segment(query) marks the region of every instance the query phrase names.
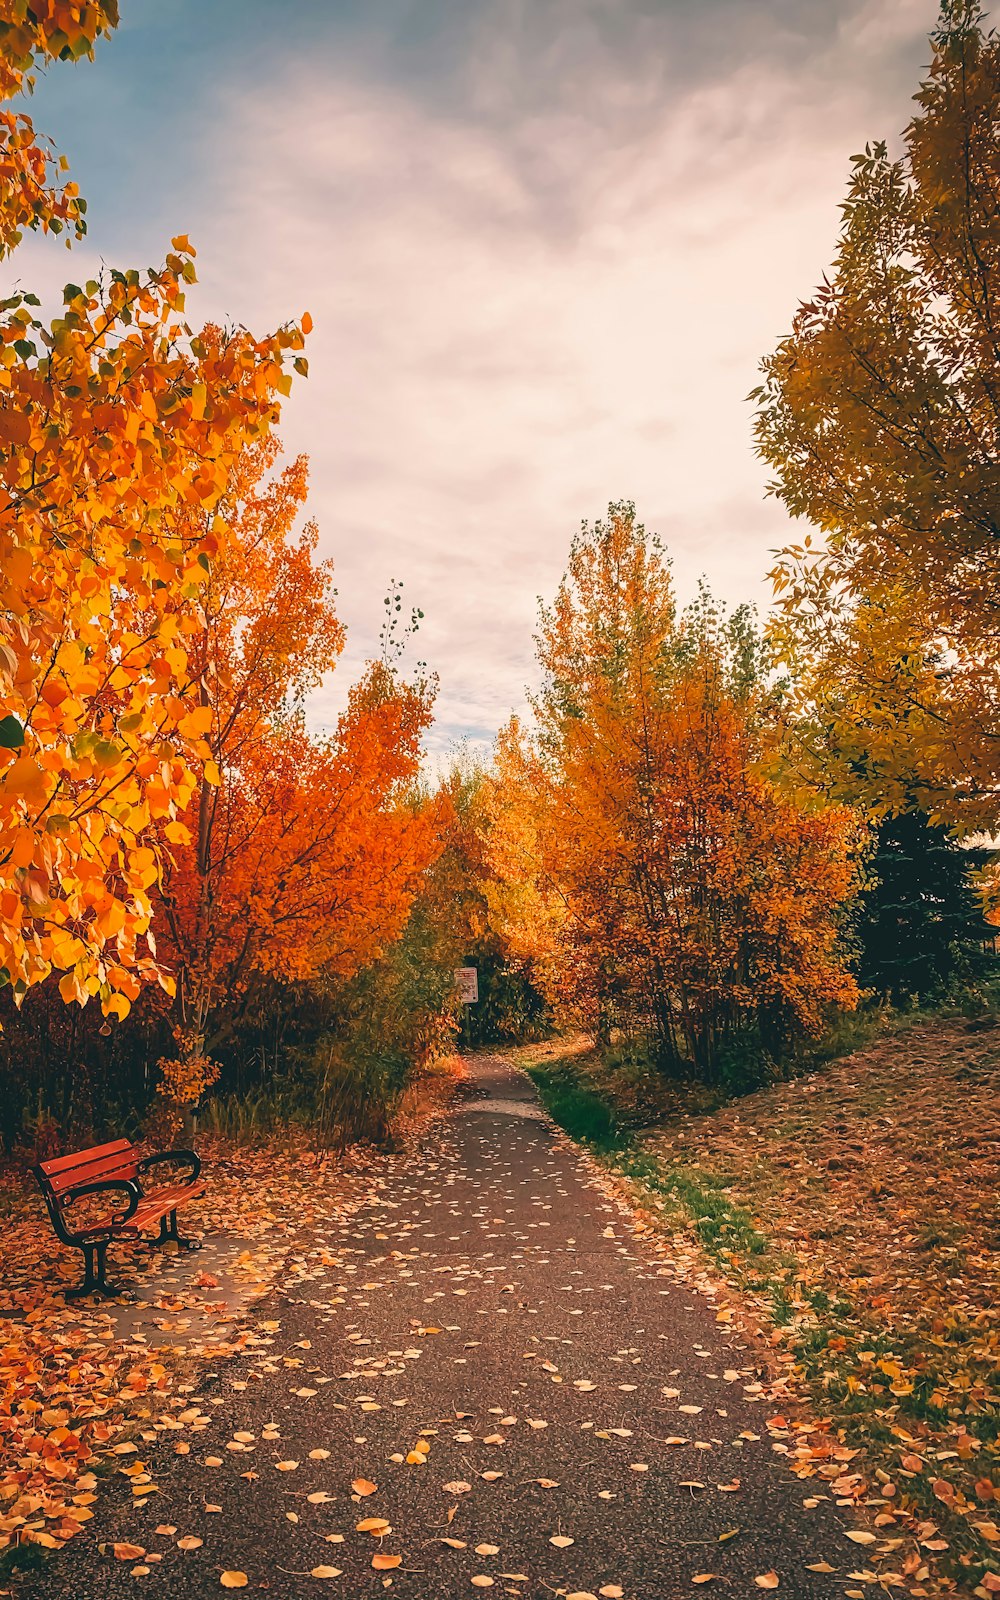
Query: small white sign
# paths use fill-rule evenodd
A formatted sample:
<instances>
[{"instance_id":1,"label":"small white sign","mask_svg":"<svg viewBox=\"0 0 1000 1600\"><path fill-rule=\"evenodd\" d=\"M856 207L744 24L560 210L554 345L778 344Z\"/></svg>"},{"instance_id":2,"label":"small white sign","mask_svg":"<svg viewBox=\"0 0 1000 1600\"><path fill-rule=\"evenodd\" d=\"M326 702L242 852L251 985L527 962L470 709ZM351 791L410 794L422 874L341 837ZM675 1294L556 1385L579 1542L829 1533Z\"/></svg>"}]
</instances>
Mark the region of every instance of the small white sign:
<instances>
[{"instance_id":1,"label":"small white sign","mask_svg":"<svg viewBox=\"0 0 1000 1600\"><path fill-rule=\"evenodd\" d=\"M479 998L478 983L478 971L475 966L456 969L455 979L460 998L465 1004L477 1003Z\"/></svg>"}]
</instances>

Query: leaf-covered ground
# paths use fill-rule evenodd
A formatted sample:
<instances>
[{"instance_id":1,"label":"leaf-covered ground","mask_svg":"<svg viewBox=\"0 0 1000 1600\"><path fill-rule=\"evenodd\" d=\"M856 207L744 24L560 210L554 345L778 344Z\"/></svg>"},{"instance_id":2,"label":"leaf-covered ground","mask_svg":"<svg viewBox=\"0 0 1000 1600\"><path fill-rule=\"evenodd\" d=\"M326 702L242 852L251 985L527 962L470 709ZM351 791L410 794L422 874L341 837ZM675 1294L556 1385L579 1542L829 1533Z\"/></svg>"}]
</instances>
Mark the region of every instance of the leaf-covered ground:
<instances>
[{"instance_id":1,"label":"leaf-covered ground","mask_svg":"<svg viewBox=\"0 0 1000 1600\"><path fill-rule=\"evenodd\" d=\"M611 1161L632 1183L660 1227L684 1226L730 1280L745 1291L779 1350L791 1355L812 1396L812 1421L776 1416L770 1427L803 1478L829 1479L838 1498L864 1503L881 1527L907 1534L903 1559L871 1569L870 1584L902 1582L919 1594L938 1571L949 1571L981 1596L1000 1595L1000 1271L1000 1028L959 1021L919 1026L881 1038L838 1063L711 1111L690 1112L677 1103L664 1123L612 1148ZM607 1096L607 1074L585 1053L573 1065L583 1095ZM835 1447L860 1448L847 1466ZM533 1057L545 1077L545 1050Z\"/></svg>"},{"instance_id":2,"label":"leaf-covered ground","mask_svg":"<svg viewBox=\"0 0 1000 1600\"><path fill-rule=\"evenodd\" d=\"M369 1200L386 1158L361 1149L342 1156L271 1145L252 1150L216 1141L200 1141L209 1191L180 1216L183 1231L204 1236L217 1248L182 1256L116 1240L108 1254L112 1277L135 1293L135 1303L65 1300L62 1291L81 1276L81 1255L60 1245L52 1234L39 1193L19 1162L0 1172L0 1570L30 1561L33 1551L63 1546L91 1520L104 1477L136 1452L135 1438L174 1434L180 1450L208 1424L203 1410L186 1402L206 1361L218 1363L268 1346L269 1332L254 1309L277 1278L286 1284L305 1283L324 1265L326 1252L317 1239ZM452 1079L443 1072L405 1106L399 1132L405 1138L434 1119L447 1098ZM138 1472L133 1488L140 1499L147 1490L148 1479Z\"/></svg>"},{"instance_id":3,"label":"leaf-covered ground","mask_svg":"<svg viewBox=\"0 0 1000 1600\"><path fill-rule=\"evenodd\" d=\"M882 1555L884 1536L823 1492L799 1484L774 1448L764 1420L786 1403L787 1381L768 1378L760 1346L736 1325L716 1286L685 1279L670 1247L623 1203L607 1173L547 1122L526 1079L501 1058L480 1056L469 1063L470 1080L448 1119L384 1164L357 1213L313 1227L323 1253L302 1277L277 1281L262 1314L262 1341L233 1363L203 1371L182 1412L199 1433L143 1431L85 1531L49 1566L16 1582L22 1600L59 1600L67 1593L108 1600L155 1593L162 1600L201 1600L225 1587L267 1592L269 1600L305 1600L314 1595L460 1600L481 1589L532 1600L683 1600L701 1590L748 1597L775 1590L799 1600L831 1600L858 1592L857 1574Z\"/></svg>"}]
</instances>

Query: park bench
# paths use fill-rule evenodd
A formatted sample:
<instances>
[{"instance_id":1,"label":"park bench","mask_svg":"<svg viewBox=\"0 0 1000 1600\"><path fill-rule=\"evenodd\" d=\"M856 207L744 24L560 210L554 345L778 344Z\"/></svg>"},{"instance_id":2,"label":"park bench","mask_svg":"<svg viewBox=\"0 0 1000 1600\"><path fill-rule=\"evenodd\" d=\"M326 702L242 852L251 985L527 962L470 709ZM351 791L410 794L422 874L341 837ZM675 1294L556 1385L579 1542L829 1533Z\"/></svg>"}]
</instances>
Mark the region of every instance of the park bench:
<instances>
[{"instance_id":1,"label":"park bench","mask_svg":"<svg viewBox=\"0 0 1000 1600\"><path fill-rule=\"evenodd\" d=\"M159 1222L159 1234L150 1244L157 1246L172 1242L185 1249L199 1248L196 1242L180 1237L177 1227L177 1208L204 1193L205 1183L200 1179L201 1161L193 1151L175 1150L145 1156L126 1138L42 1162L32 1169L40 1186L56 1236L64 1243L82 1250L85 1262L84 1280L78 1287L67 1290L68 1298L96 1292L112 1297L120 1292L106 1281L106 1254L109 1243L120 1235L137 1236ZM119 1191L128 1204L108 1216L74 1229L70 1213L75 1203L84 1198ZM180 1180L146 1192L143 1186L143 1177L159 1164L180 1164L191 1168Z\"/></svg>"}]
</instances>

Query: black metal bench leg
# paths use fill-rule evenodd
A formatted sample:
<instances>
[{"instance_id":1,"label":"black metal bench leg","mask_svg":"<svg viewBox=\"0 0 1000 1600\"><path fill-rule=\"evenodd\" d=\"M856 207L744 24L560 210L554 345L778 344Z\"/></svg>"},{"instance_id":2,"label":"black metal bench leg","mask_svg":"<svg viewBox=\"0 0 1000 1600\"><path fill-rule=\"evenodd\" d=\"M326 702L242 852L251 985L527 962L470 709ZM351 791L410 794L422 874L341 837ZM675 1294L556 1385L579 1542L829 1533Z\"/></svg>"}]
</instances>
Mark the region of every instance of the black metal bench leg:
<instances>
[{"instance_id":1,"label":"black metal bench leg","mask_svg":"<svg viewBox=\"0 0 1000 1600\"><path fill-rule=\"evenodd\" d=\"M152 1244L159 1246L171 1242L176 1243L181 1249L190 1250L196 1250L201 1248L201 1242L193 1240L180 1236L178 1230L176 1209L160 1218L160 1232Z\"/></svg>"},{"instance_id":2,"label":"black metal bench leg","mask_svg":"<svg viewBox=\"0 0 1000 1600\"><path fill-rule=\"evenodd\" d=\"M79 1285L65 1291L65 1298L70 1299L92 1294L99 1294L112 1299L120 1295L120 1288L107 1282L106 1275L106 1257L108 1245L107 1240L95 1243L82 1245L85 1261L85 1270L83 1282Z\"/></svg>"}]
</instances>

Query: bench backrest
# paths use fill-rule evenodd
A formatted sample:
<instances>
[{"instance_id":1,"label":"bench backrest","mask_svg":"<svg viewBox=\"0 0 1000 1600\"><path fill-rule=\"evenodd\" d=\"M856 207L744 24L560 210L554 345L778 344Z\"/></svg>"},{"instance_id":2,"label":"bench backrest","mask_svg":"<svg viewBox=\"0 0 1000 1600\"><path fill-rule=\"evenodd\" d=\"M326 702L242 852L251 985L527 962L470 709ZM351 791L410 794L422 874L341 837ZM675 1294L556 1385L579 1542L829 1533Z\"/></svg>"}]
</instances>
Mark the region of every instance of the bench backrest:
<instances>
[{"instance_id":1,"label":"bench backrest","mask_svg":"<svg viewBox=\"0 0 1000 1600\"><path fill-rule=\"evenodd\" d=\"M69 1191L82 1185L117 1180L135 1180L138 1175L139 1153L129 1139L121 1139L104 1145L57 1157L39 1164L34 1170L43 1191L56 1205L61 1204L62 1198Z\"/></svg>"}]
</instances>

